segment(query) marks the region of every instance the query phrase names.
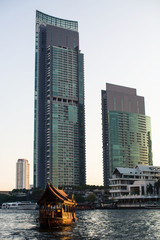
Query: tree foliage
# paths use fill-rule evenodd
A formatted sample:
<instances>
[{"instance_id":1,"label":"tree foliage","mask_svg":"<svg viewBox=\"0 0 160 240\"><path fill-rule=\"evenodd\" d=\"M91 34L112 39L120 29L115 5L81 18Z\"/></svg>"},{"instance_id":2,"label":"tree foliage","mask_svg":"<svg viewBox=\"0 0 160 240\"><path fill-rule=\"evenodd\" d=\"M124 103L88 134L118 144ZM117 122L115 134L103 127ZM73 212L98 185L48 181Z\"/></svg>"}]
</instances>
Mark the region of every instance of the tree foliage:
<instances>
[{"instance_id":1,"label":"tree foliage","mask_svg":"<svg viewBox=\"0 0 160 240\"><path fill-rule=\"evenodd\" d=\"M39 188L36 188L31 190L21 189L13 189L10 193L10 195L4 194L0 194L0 205L2 205L2 203L9 202L24 201L28 201L37 202L41 196L44 190L43 190ZM25 196L19 196L18 193L25 193Z\"/></svg>"},{"instance_id":2,"label":"tree foliage","mask_svg":"<svg viewBox=\"0 0 160 240\"><path fill-rule=\"evenodd\" d=\"M0 194L0 205L2 205L2 203L9 202L24 201L26 200L26 197L18 197L14 195Z\"/></svg>"},{"instance_id":3,"label":"tree foliage","mask_svg":"<svg viewBox=\"0 0 160 240\"><path fill-rule=\"evenodd\" d=\"M153 193L153 186L150 182L147 186L147 193L152 195Z\"/></svg>"},{"instance_id":4,"label":"tree foliage","mask_svg":"<svg viewBox=\"0 0 160 240\"><path fill-rule=\"evenodd\" d=\"M75 193L77 194L74 194L74 198L77 203L84 203L85 202L85 198L84 198L83 194L79 193Z\"/></svg>"},{"instance_id":5,"label":"tree foliage","mask_svg":"<svg viewBox=\"0 0 160 240\"><path fill-rule=\"evenodd\" d=\"M155 189L157 196L160 192L160 179L156 182L155 183L154 185Z\"/></svg>"},{"instance_id":6,"label":"tree foliage","mask_svg":"<svg viewBox=\"0 0 160 240\"><path fill-rule=\"evenodd\" d=\"M87 201L90 203L94 203L96 200L97 199L95 194L94 193L90 193L87 198Z\"/></svg>"},{"instance_id":7,"label":"tree foliage","mask_svg":"<svg viewBox=\"0 0 160 240\"><path fill-rule=\"evenodd\" d=\"M30 190L30 194L28 196L28 200L35 202L37 202L40 198L44 191L44 190L40 188L37 188L33 189L31 192Z\"/></svg>"}]
</instances>

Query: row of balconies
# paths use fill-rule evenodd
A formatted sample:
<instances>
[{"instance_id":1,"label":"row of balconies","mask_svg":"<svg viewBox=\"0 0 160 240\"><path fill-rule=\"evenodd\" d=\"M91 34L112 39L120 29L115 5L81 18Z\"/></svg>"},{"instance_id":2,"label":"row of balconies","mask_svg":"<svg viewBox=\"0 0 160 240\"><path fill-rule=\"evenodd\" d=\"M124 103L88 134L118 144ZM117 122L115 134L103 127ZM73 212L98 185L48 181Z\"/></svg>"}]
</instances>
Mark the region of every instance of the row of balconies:
<instances>
[{"instance_id":1,"label":"row of balconies","mask_svg":"<svg viewBox=\"0 0 160 240\"><path fill-rule=\"evenodd\" d=\"M123 185L121 186L128 185L132 185L135 181L135 183L141 181L145 182L148 181L154 181L154 182L160 178L151 178L149 179L136 179L138 180L133 179L127 182L128 181L123 182L119 181L116 182L110 181L110 185L111 187L116 186L118 186Z\"/></svg>"},{"instance_id":2,"label":"row of balconies","mask_svg":"<svg viewBox=\"0 0 160 240\"><path fill-rule=\"evenodd\" d=\"M151 175L147 176L143 175L138 176L134 176L120 177L110 179L110 181L113 181L111 182L116 181L119 179L119 181L126 180L146 180L151 179L160 178L160 174L156 175Z\"/></svg>"},{"instance_id":3,"label":"row of balconies","mask_svg":"<svg viewBox=\"0 0 160 240\"><path fill-rule=\"evenodd\" d=\"M115 190L110 190L110 193L118 193L122 192L127 193L128 192L129 194L129 190L128 189L124 190L125 189L121 190L123 189L119 189Z\"/></svg>"},{"instance_id":4,"label":"row of balconies","mask_svg":"<svg viewBox=\"0 0 160 240\"><path fill-rule=\"evenodd\" d=\"M115 184L111 184L108 186L113 187L126 186L131 185L131 183L117 183Z\"/></svg>"},{"instance_id":5,"label":"row of balconies","mask_svg":"<svg viewBox=\"0 0 160 240\"><path fill-rule=\"evenodd\" d=\"M121 175L123 174L119 175L113 175L111 180L110 178L110 181L114 180L115 178L115 180L120 179L132 179L130 178L135 179L142 179L142 177L149 177L147 178L151 177L155 177L156 176L160 178L160 172L156 172L158 173L153 173L145 174L141 173L143 174L129 175Z\"/></svg>"},{"instance_id":6,"label":"row of balconies","mask_svg":"<svg viewBox=\"0 0 160 240\"><path fill-rule=\"evenodd\" d=\"M134 199L138 198L149 199L153 198L156 199L160 197L157 195L151 196L153 195L135 195L137 194L133 195L128 195L130 194L126 195L114 196L109 197L110 200L114 198L115 199Z\"/></svg>"}]
</instances>

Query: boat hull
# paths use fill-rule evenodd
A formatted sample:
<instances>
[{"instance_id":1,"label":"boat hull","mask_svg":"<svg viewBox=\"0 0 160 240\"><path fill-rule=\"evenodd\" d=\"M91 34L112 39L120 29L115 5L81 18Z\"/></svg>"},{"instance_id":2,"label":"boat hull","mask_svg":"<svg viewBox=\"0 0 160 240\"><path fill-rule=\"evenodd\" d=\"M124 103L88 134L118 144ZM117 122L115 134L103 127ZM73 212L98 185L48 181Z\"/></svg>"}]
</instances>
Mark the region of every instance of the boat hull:
<instances>
[{"instance_id":1,"label":"boat hull","mask_svg":"<svg viewBox=\"0 0 160 240\"><path fill-rule=\"evenodd\" d=\"M55 219L54 217L54 219L40 218L39 221L40 228L50 228L60 226L66 226L74 224L77 220L77 218L73 219L67 219L59 218Z\"/></svg>"}]
</instances>

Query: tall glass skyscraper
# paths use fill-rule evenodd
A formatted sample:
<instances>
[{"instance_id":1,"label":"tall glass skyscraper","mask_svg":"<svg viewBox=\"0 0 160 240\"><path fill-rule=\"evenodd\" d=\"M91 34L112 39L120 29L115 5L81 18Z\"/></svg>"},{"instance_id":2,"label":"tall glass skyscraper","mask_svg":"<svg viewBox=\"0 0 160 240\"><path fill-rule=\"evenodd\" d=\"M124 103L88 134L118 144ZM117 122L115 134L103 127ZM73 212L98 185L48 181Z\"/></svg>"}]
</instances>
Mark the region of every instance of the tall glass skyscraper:
<instances>
[{"instance_id":1,"label":"tall glass skyscraper","mask_svg":"<svg viewBox=\"0 0 160 240\"><path fill-rule=\"evenodd\" d=\"M109 185L109 178L111 177L113 170L117 167L125 167L134 168L137 164L148 165L152 165L152 151L151 130L151 126L150 117L145 115L144 98L136 95L136 89L125 87L115 85L107 83L106 86L106 91L102 90L102 115L103 149L103 167L104 185Z\"/></svg>"},{"instance_id":2,"label":"tall glass skyscraper","mask_svg":"<svg viewBox=\"0 0 160 240\"><path fill-rule=\"evenodd\" d=\"M34 186L44 188L47 182L47 181L52 182L54 186L61 185L84 185L86 181L85 150L85 130L84 107L84 64L83 55L79 49L79 43L78 22L61 19L50 16L36 10L36 23L35 56L35 96L34 129Z\"/></svg>"}]
</instances>

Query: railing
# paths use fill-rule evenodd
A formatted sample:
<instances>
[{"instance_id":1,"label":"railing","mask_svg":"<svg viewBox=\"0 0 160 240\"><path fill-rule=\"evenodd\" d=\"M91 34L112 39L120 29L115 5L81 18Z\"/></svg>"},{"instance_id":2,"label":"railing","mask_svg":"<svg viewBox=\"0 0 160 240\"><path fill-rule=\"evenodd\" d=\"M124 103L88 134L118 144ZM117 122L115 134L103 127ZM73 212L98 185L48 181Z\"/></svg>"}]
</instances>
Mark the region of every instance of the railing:
<instances>
[{"instance_id":1,"label":"railing","mask_svg":"<svg viewBox=\"0 0 160 240\"><path fill-rule=\"evenodd\" d=\"M127 195L113 196L108 198L110 199L114 199L112 198L117 199L157 199L160 197L156 195L148 196L150 195L142 195L134 194L132 195Z\"/></svg>"}]
</instances>

